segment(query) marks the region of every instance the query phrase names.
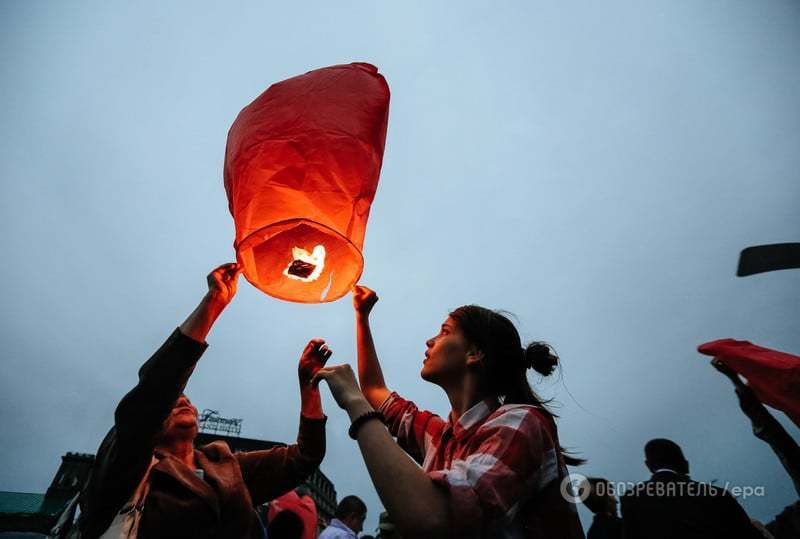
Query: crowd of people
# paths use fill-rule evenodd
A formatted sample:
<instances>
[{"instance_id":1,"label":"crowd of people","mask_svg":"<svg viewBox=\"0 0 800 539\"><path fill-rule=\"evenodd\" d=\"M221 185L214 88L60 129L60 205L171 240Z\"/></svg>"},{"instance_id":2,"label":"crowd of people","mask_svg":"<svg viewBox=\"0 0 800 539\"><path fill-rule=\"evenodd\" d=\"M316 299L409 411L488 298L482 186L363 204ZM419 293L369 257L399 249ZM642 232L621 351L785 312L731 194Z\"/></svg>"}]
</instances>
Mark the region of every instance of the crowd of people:
<instances>
[{"instance_id":1,"label":"crowd of people","mask_svg":"<svg viewBox=\"0 0 800 539\"><path fill-rule=\"evenodd\" d=\"M691 480L689 476L689 464L680 447L669 439L655 439L648 442L644 448L646 466L652 474L651 479L626 492L617 493L609 480L595 477L587 478L582 488L586 489L583 503L595 515L586 539L665 539L679 537L737 537L757 539L790 539L800 537L800 500L787 507L773 519L765 524L750 518L731 494L724 489ZM738 374L715 358L710 364L732 381L742 411L751 421L754 435L769 445L780 461L800 497L800 447L796 442L759 400L752 388L745 384ZM617 511L617 494L621 495L621 518Z\"/></svg>"},{"instance_id":2,"label":"crowd of people","mask_svg":"<svg viewBox=\"0 0 800 539\"><path fill-rule=\"evenodd\" d=\"M337 504L334 517L328 521L318 514L314 501L307 488L301 486L269 503L269 514L266 520L266 537L272 538L301 539L354 539L358 537L367 539L402 539L396 527L385 510L380 515L377 536L366 534L358 535L363 529L367 513L367 506L361 499L353 495L346 496Z\"/></svg>"},{"instance_id":3,"label":"crowd of people","mask_svg":"<svg viewBox=\"0 0 800 539\"><path fill-rule=\"evenodd\" d=\"M530 368L547 377L558 367L559 358L545 342L523 344L513 323L503 314L474 304L453 310L428 341L420 377L444 390L452 408L446 419L424 410L392 390L384 378L370 325L370 315L378 299L374 291L359 285L352 291L356 322L357 366L326 364L332 353L323 339L312 339L302 351L298 365L298 388L301 402L296 443L261 451L232 453L223 441L195 448L198 413L183 390L206 346L206 337L217 318L235 296L240 267L227 263L208 274L208 291L198 306L141 368L137 385L118 403L113 426L98 450L95 467L81 495L77 533L82 537L261 538L334 539L359 537L368 507L356 496L343 497L333 518L323 526L303 481L322 463L325 453L325 419L320 396L320 383L325 382L337 404L350 418L349 436L356 441L373 484L385 508L380 517L378 537L490 537L568 539L585 538L573 497L564 495L563 486L570 478L567 468L585 462L562 448L554 415L529 384L526 374ZM589 478L584 503L595 514L588 539L656 537L797 537L797 510L790 509L763 528L752 522L730 494L710 486L691 494L688 463L677 444L660 438L645 445L645 462L654 477L622 496L622 518L617 517L617 502L608 480ZM715 363L735 384L743 410L753 422L754 432L774 448L796 485L800 485L798 446L734 373ZM260 518L254 507L270 502L267 518ZM650 488L669 483L686 495Z\"/></svg>"}]
</instances>

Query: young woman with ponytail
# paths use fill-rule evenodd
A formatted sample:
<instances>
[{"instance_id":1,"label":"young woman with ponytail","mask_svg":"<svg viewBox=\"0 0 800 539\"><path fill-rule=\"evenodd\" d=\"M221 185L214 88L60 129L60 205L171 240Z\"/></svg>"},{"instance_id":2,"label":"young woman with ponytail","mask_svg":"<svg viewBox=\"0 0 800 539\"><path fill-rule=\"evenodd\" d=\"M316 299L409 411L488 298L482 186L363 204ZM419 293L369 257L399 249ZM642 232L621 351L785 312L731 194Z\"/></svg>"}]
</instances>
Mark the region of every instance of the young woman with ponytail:
<instances>
[{"instance_id":1,"label":"young woman with ponytail","mask_svg":"<svg viewBox=\"0 0 800 539\"><path fill-rule=\"evenodd\" d=\"M574 504L565 495L566 464L579 464L583 461L565 455L560 446L554 416L530 388L525 372L530 368L546 376L554 371L559 360L546 343L534 342L523 348L514 324L500 313L474 305L463 306L450 313L437 335L428 340L421 372L422 379L438 385L447 393L452 409L447 420L421 410L386 387L369 326L369 315L378 298L372 290L359 286L354 291L354 305L356 312L359 386L349 365L321 368L315 380L326 379L339 406L351 417L350 435L356 439L379 496L404 537L490 537L566 539L584 538ZM420 465L413 464L406 453Z\"/></svg>"}]
</instances>

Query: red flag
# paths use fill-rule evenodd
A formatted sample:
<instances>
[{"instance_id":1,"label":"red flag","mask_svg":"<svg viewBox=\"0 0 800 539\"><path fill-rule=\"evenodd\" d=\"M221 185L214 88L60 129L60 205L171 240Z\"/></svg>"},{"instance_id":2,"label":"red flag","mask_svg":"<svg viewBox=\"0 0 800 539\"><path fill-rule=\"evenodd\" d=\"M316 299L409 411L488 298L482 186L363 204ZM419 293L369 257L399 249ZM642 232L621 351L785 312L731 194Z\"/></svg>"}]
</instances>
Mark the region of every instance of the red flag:
<instances>
[{"instance_id":1,"label":"red flag","mask_svg":"<svg viewBox=\"0 0 800 539\"><path fill-rule=\"evenodd\" d=\"M755 345L747 341L739 341L732 339L721 339L700 345L697 350L703 354L716 357L721 362L746 378L750 386L762 402L786 413L794 423L800 426L800 357Z\"/></svg>"}]
</instances>

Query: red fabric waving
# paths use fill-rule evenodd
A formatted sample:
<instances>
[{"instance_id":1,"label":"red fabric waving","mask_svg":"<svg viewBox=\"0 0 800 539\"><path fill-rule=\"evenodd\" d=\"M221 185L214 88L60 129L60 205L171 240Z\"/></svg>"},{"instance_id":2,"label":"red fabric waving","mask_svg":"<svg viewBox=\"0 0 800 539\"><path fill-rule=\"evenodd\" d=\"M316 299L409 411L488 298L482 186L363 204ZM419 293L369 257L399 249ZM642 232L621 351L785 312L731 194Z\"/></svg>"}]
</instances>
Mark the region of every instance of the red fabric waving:
<instances>
[{"instance_id":1,"label":"red fabric waving","mask_svg":"<svg viewBox=\"0 0 800 539\"><path fill-rule=\"evenodd\" d=\"M716 357L721 362L746 378L748 382L762 402L786 413L794 423L800 426L800 357L790 354L765 348L748 342L731 339L721 339L700 345L697 350L703 354Z\"/></svg>"}]
</instances>

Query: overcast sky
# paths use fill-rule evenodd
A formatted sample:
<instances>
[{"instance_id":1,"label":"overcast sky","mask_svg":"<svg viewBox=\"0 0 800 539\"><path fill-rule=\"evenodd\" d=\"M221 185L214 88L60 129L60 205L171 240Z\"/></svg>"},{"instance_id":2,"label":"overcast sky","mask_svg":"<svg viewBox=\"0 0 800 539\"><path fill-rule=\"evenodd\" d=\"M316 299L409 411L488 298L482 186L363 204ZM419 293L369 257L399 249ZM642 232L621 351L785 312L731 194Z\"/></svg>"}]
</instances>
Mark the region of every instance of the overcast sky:
<instances>
[{"instance_id":1,"label":"overcast sky","mask_svg":"<svg viewBox=\"0 0 800 539\"><path fill-rule=\"evenodd\" d=\"M226 134L238 111L274 82L323 66L363 60L378 65L391 87L392 99L383 171L366 234L364 283L380 292L372 323L388 386L443 415L449 410L444 392L418 378L425 344L451 309L469 302L514 312L524 338L551 341L563 359L563 380L536 384L542 396L555 397L562 443L590 461L578 472L626 482L646 479L642 446L651 437L670 437L682 446L697 480L765 487L766 496L739 500L752 517L766 522L796 498L790 481L767 445L754 438L729 383L694 348L701 342L728 336L800 354L800 270L735 278L738 252L747 245L797 240L800 229L800 4L794 1L630 1L601 2L167 2L0 2L0 122L2 345L0 491L44 492L66 451L95 452L121 396L136 382L136 370L203 297L207 271L233 258L234 230L221 178ZM209 335L209 348L186 389L197 406L244 419L243 436L291 442L297 430L296 361L309 337L325 337L335 351L333 363L354 360L354 324L349 296L330 305L302 305L273 300L242 280L239 294ZM356 446L346 435L348 420L325 391L329 445L322 469L342 495L357 494L370 506L365 530L375 529L380 506ZM799 429L775 412L794 437Z\"/></svg>"}]
</instances>

